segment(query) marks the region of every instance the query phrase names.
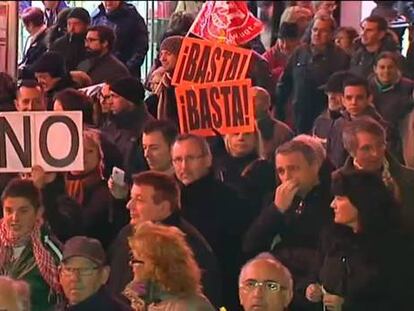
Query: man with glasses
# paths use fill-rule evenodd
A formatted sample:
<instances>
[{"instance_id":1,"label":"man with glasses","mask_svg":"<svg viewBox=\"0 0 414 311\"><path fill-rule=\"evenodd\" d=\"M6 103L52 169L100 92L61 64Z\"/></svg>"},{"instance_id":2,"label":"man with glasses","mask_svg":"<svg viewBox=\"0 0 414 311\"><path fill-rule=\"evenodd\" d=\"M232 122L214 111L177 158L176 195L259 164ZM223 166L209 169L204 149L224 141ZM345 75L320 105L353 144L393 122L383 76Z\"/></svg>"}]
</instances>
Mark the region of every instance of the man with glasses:
<instances>
[{"instance_id":1,"label":"man with glasses","mask_svg":"<svg viewBox=\"0 0 414 311\"><path fill-rule=\"evenodd\" d=\"M112 51L115 39L114 33L112 29L106 26L93 26L88 29L85 40L85 45L87 53L87 58L78 65L77 69L87 73L91 79L93 84L97 84L105 82L111 82L121 78L129 76L129 71L126 66L113 55Z\"/></svg>"},{"instance_id":2,"label":"man with glasses","mask_svg":"<svg viewBox=\"0 0 414 311\"><path fill-rule=\"evenodd\" d=\"M403 225L406 232L413 236L414 234L414 193L413 189L414 179L414 170L404 166L397 162L386 150L386 136L384 128L377 122L370 118L365 117L353 120L344 128L343 135L343 143L350 156L340 170L346 170L361 169L373 172L379 174L382 178L387 187L391 190L402 205L402 213Z\"/></svg>"},{"instance_id":3,"label":"man with glasses","mask_svg":"<svg viewBox=\"0 0 414 311\"><path fill-rule=\"evenodd\" d=\"M224 304L229 310L234 310L238 307L236 281L238 273L237 267L241 265L241 237L247 227L247 222L242 211L246 208L246 203L239 198L234 190L214 178L212 170L212 156L210 148L205 138L190 133L178 136L172 148L172 160L176 177L182 184L181 197L182 215L199 230L212 247L218 258L219 264L223 273L223 286L225 290L223 294Z\"/></svg>"},{"instance_id":4,"label":"man with glasses","mask_svg":"<svg viewBox=\"0 0 414 311\"><path fill-rule=\"evenodd\" d=\"M239 278L239 296L240 302L243 307L244 311L280 311L287 310L293 296L293 283L291 275L288 269L273 256L268 253L262 253L250 260L242 267Z\"/></svg>"},{"instance_id":5,"label":"man with glasses","mask_svg":"<svg viewBox=\"0 0 414 311\"><path fill-rule=\"evenodd\" d=\"M55 311L73 310L80 311L102 310L103 311L122 311L133 310L121 302L116 300L103 286L106 282L109 276L110 270L106 263L106 256L102 246L98 240L81 236L77 236L68 240L65 244L63 250L63 255L59 269L59 278L66 300L66 301L55 308Z\"/></svg>"}]
</instances>

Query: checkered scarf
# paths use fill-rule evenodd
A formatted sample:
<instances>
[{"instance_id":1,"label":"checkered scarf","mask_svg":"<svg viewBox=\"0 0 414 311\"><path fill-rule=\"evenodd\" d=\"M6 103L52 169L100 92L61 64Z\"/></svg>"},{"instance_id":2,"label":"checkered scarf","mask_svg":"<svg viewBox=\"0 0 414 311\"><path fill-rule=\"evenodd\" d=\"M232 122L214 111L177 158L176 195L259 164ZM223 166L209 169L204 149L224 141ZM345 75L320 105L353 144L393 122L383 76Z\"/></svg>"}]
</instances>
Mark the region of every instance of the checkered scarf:
<instances>
[{"instance_id":1,"label":"checkered scarf","mask_svg":"<svg viewBox=\"0 0 414 311\"><path fill-rule=\"evenodd\" d=\"M57 293L61 292L58 276L58 269L52 256L46 249L42 243L41 238L41 231L40 233L41 222L37 221L30 237L35 261L43 278L52 289ZM13 238L3 219L0 219L0 268L11 261L14 246L20 244L19 241Z\"/></svg>"}]
</instances>

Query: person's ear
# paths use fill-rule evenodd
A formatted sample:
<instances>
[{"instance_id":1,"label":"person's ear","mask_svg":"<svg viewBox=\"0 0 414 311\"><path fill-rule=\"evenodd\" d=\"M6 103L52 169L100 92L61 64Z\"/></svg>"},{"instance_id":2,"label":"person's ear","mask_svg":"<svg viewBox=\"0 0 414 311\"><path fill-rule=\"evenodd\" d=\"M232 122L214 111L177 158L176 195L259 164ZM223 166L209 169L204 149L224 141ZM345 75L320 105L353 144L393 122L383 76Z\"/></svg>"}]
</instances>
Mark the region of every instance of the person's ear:
<instances>
[{"instance_id":1,"label":"person's ear","mask_svg":"<svg viewBox=\"0 0 414 311\"><path fill-rule=\"evenodd\" d=\"M171 212L171 203L169 201L165 200L161 202L160 201L159 207L160 213L163 215L169 215Z\"/></svg>"},{"instance_id":2,"label":"person's ear","mask_svg":"<svg viewBox=\"0 0 414 311\"><path fill-rule=\"evenodd\" d=\"M287 308L290 304L293 298L293 291L291 290L285 290L283 297L284 297L284 307Z\"/></svg>"},{"instance_id":3,"label":"person's ear","mask_svg":"<svg viewBox=\"0 0 414 311\"><path fill-rule=\"evenodd\" d=\"M110 267L108 266L104 266L101 271L100 280L101 285L102 285L106 284L109 278L110 272Z\"/></svg>"}]
</instances>

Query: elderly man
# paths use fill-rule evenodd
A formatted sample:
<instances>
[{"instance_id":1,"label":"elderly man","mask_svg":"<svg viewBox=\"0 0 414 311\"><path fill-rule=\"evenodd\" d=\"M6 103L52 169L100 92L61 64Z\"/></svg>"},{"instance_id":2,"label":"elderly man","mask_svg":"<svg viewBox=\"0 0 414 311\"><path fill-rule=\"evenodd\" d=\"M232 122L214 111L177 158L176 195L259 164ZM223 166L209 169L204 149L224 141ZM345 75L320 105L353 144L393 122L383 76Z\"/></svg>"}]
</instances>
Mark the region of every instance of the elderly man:
<instances>
[{"instance_id":1,"label":"elderly man","mask_svg":"<svg viewBox=\"0 0 414 311\"><path fill-rule=\"evenodd\" d=\"M291 275L288 269L279 261L275 257L268 253L262 253L250 260L242 267L239 278L239 296L240 302L243 307L244 311L282 311L286 310L292 299L293 295L293 283Z\"/></svg>"},{"instance_id":2,"label":"elderly man","mask_svg":"<svg viewBox=\"0 0 414 311\"><path fill-rule=\"evenodd\" d=\"M63 255L59 269L59 279L65 295L66 301L55 308L56 311L87 311L91 310L114 311L123 311L132 310L130 307L118 301L107 291L103 287L109 277L110 269L106 262L106 256L103 248L98 240L81 236L76 236L67 241L64 246Z\"/></svg>"},{"instance_id":3,"label":"elderly man","mask_svg":"<svg viewBox=\"0 0 414 311\"><path fill-rule=\"evenodd\" d=\"M343 141L345 149L349 152L350 156L340 170L364 169L379 174L389 189L394 193L396 197L402 204L402 217L404 228L406 232L414 235L414 193L412 187L414 183L414 170L407 168L396 161L386 150L386 136L384 128L377 122L370 118L366 117L353 120L345 128L343 132Z\"/></svg>"},{"instance_id":4,"label":"elderly man","mask_svg":"<svg viewBox=\"0 0 414 311\"><path fill-rule=\"evenodd\" d=\"M26 281L29 285L31 293L31 306L33 311L42 311L47 310L56 303L60 288L58 280L58 271L57 264L61 254L58 244L54 242L52 236L47 232L47 228L43 225L43 210L40 192L30 180L13 179L7 186L3 192L1 198L3 210L3 217L0 222L0 275L7 275L15 279Z\"/></svg>"}]
</instances>

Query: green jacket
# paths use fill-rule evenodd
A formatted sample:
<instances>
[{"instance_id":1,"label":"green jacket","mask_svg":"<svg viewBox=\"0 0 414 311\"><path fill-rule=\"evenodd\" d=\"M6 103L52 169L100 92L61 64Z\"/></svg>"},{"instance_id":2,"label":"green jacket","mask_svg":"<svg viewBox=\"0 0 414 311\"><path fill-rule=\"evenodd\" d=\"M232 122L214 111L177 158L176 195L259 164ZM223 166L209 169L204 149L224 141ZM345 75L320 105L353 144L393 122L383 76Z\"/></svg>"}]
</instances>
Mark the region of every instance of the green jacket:
<instances>
[{"instance_id":1,"label":"green jacket","mask_svg":"<svg viewBox=\"0 0 414 311\"><path fill-rule=\"evenodd\" d=\"M60 297L57 293L53 291L41 275L40 271L35 261L31 242L24 249L19 258L15 261L7 264L1 270L2 274L7 275L14 279L26 281L29 284L31 293L31 311L45 311L49 309L57 303ZM41 240L43 244L55 260L56 264L58 264L62 256L59 243L51 240L49 236L42 229Z\"/></svg>"}]
</instances>

